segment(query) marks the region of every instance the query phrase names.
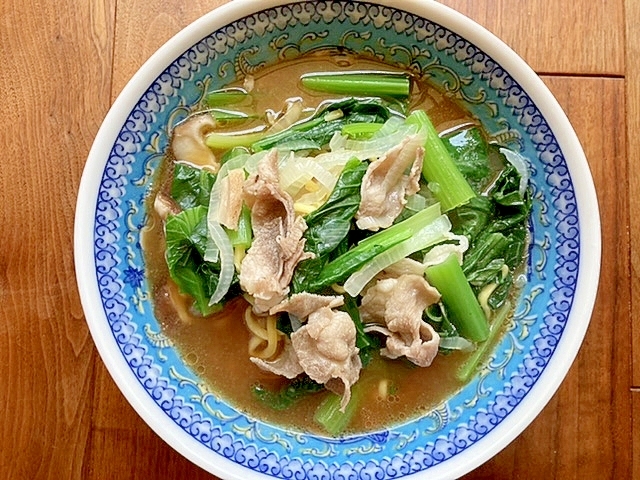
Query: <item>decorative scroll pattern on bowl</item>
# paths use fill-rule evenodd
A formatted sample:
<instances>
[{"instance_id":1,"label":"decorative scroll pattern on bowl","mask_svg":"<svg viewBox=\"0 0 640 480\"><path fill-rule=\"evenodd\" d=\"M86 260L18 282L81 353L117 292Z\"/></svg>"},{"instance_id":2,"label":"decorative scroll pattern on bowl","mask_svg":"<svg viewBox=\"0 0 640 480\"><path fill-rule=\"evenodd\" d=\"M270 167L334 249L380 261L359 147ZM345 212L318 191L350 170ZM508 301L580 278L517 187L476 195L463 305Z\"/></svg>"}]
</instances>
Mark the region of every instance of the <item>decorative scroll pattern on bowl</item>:
<instances>
[{"instance_id":1,"label":"decorative scroll pattern on bowl","mask_svg":"<svg viewBox=\"0 0 640 480\"><path fill-rule=\"evenodd\" d=\"M297 3L255 13L210 34L174 60L148 88L129 115L111 151L99 188L94 235L95 264L103 305L115 340L132 371L163 413L201 444L247 468L280 478L311 479L398 478L446 461L490 433L526 396L547 365L562 335L574 297L578 270L579 222L573 186L563 154L545 119L527 95L502 67L471 43L439 25L399 10L360 2L330 1ZM161 333L150 306L138 233L144 220L144 199L173 125L197 106L208 87L220 87L260 67L323 47L337 45L347 47L429 77L433 83L465 105L496 138L512 142L531 160L534 213L530 223L533 237L528 274L529 280L508 333L496 349L489 366L459 393L425 416L382 431L339 439L328 439L299 432L291 432L243 415L215 395L190 371Z\"/></svg>"}]
</instances>

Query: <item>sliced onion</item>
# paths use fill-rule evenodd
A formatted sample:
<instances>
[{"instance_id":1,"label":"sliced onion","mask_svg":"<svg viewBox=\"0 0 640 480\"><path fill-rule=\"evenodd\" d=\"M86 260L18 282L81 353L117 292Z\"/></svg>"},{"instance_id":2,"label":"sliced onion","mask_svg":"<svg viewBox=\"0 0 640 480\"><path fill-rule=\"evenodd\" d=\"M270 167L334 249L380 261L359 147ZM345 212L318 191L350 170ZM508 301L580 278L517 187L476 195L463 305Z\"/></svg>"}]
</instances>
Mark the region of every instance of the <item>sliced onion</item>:
<instances>
[{"instance_id":1,"label":"sliced onion","mask_svg":"<svg viewBox=\"0 0 640 480\"><path fill-rule=\"evenodd\" d=\"M449 232L451 228L451 223L446 215L441 215L428 225L421 229L412 237L400 243L378 255L370 262L361 269L351 275L344 284L344 288L347 293L353 297L357 296L372 279L379 273L386 268L413 253L443 240L445 233Z\"/></svg>"},{"instance_id":2,"label":"sliced onion","mask_svg":"<svg viewBox=\"0 0 640 480\"><path fill-rule=\"evenodd\" d=\"M219 223L215 222L208 222L208 230L211 238L218 249L220 257L220 265L221 267L217 286L209 302L209 306L219 303L227 293L231 285L235 269L234 264L234 255L233 248L227 234Z\"/></svg>"},{"instance_id":3,"label":"sliced onion","mask_svg":"<svg viewBox=\"0 0 640 480\"><path fill-rule=\"evenodd\" d=\"M309 172L324 188L330 192L334 187L337 182L337 177L334 175L320 164L312 159L306 157L299 159L299 166L304 170Z\"/></svg>"},{"instance_id":4,"label":"sliced onion","mask_svg":"<svg viewBox=\"0 0 640 480\"><path fill-rule=\"evenodd\" d=\"M453 337L440 337L440 342L439 346L444 349L455 350L467 351L472 350L474 346L473 343L460 336L455 336Z\"/></svg>"},{"instance_id":5,"label":"sliced onion","mask_svg":"<svg viewBox=\"0 0 640 480\"><path fill-rule=\"evenodd\" d=\"M274 134L284 130L299 120L303 112L303 102L302 98L296 97L287 100L285 105L284 112L266 132L270 134Z\"/></svg>"},{"instance_id":6,"label":"sliced onion","mask_svg":"<svg viewBox=\"0 0 640 480\"><path fill-rule=\"evenodd\" d=\"M412 211L416 212L427 208L427 199L423 196L418 193L418 194L411 195L406 198L406 202L405 208Z\"/></svg>"},{"instance_id":7,"label":"sliced onion","mask_svg":"<svg viewBox=\"0 0 640 480\"><path fill-rule=\"evenodd\" d=\"M453 240L458 242L457 244L449 243L436 246L426 254L423 260L423 266L425 270L430 266L436 265L441 263L448 258L450 254L455 254L459 264L462 264L463 259L463 255L469 247L469 241L467 237L463 235L458 235L448 232L443 236L449 241Z\"/></svg>"}]
</instances>

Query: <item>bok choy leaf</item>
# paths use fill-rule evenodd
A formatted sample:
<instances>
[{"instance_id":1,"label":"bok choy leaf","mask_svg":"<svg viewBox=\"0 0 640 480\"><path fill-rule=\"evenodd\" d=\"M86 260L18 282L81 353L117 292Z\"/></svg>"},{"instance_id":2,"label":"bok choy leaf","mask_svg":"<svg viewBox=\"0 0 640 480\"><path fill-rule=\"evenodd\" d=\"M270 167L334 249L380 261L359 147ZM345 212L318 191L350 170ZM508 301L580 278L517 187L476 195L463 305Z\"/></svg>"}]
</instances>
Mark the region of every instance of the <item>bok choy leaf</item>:
<instances>
[{"instance_id":1,"label":"bok choy leaf","mask_svg":"<svg viewBox=\"0 0 640 480\"><path fill-rule=\"evenodd\" d=\"M188 209L199 205L204 206L209 206L209 197L211 190L216 178L216 175L203 169L193 167L186 164L178 162L174 164L174 175L171 187L171 196L179 204L182 209Z\"/></svg>"},{"instance_id":2,"label":"bok choy leaf","mask_svg":"<svg viewBox=\"0 0 640 480\"><path fill-rule=\"evenodd\" d=\"M167 218L165 226L166 236L166 259L171 277L178 286L180 291L193 297L195 301L195 307L204 316L209 315L220 309L220 305L209 305L210 298L217 286L220 268L219 264L204 261L204 257L207 246L207 207L197 206Z\"/></svg>"}]
</instances>

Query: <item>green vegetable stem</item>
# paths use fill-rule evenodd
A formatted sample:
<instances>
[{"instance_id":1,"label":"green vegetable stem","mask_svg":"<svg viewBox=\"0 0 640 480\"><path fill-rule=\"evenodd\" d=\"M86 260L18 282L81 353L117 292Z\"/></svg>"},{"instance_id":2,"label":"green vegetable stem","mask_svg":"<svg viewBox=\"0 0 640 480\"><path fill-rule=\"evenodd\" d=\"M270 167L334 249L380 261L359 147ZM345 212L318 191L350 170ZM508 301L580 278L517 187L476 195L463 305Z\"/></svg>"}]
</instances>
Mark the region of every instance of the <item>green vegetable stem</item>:
<instances>
[{"instance_id":1,"label":"green vegetable stem","mask_svg":"<svg viewBox=\"0 0 640 480\"><path fill-rule=\"evenodd\" d=\"M497 338L500 331L511 310L512 304L507 299L503 304L495 313L488 338L485 342L481 344L471 356L460 368L456 375L459 380L466 383L477 370L481 362Z\"/></svg>"},{"instance_id":2,"label":"green vegetable stem","mask_svg":"<svg viewBox=\"0 0 640 480\"><path fill-rule=\"evenodd\" d=\"M426 134L425 149L425 158L423 164L423 175L429 184L435 196L441 203L442 211L446 212L467 202L476 195L473 190L452 159L450 153L438 134L426 113L422 110L414 110L407 118L406 123L414 124L425 130Z\"/></svg>"},{"instance_id":3,"label":"green vegetable stem","mask_svg":"<svg viewBox=\"0 0 640 480\"><path fill-rule=\"evenodd\" d=\"M215 90L207 94L205 100L209 107L217 107L240 103L247 99L249 95L247 91L241 88L226 88L224 89Z\"/></svg>"},{"instance_id":4,"label":"green vegetable stem","mask_svg":"<svg viewBox=\"0 0 640 480\"><path fill-rule=\"evenodd\" d=\"M308 89L328 93L354 95L405 98L409 96L411 84L409 75L403 73L370 71L372 72L358 72L314 73L303 75L301 81L302 86Z\"/></svg>"},{"instance_id":5,"label":"green vegetable stem","mask_svg":"<svg viewBox=\"0 0 640 480\"><path fill-rule=\"evenodd\" d=\"M486 317L472 289L467 280L455 255L450 255L441 263L428 267L425 272L428 280L440 293L442 297L442 301L447 309L451 321L460 335L469 340L477 342L485 341L490 333Z\"/></svg>"},{"instance_id":6,"label":"green vegetable stem","mask_svg":"<svg viewBox=\"0 0 640 480\"><path fill-rule=\"evenodd\" d=\"M346 407L344 412L340 411L341 396L330 392L317 409L314 418L327 432L334 436L339 435L348 426L356 412L359 404L360 389L357 383L351 389L352 396Z\"/></svg>"}]
</instances>

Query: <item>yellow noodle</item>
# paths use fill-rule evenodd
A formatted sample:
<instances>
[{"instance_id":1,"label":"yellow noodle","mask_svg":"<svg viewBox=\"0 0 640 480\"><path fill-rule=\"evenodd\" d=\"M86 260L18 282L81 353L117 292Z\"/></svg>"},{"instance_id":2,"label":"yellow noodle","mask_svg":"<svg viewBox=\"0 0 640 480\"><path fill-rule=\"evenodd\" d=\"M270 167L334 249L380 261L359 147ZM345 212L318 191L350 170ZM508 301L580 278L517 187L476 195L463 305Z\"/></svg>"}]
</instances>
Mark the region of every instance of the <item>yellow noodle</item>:
<instances>
[{"instance_id":1,"label":"yellow noodle","mask_svg":"<svg viewBox=\"0 0 640 480\"><path fill-rule=\"evenodd\" d=\"M245 322L251 334L248 347L250 356L257 357L266 360L274 357L278 350L282 333L277 330L277 316L256 317L253 313L250 307L245 310L244 316Z\"/></svg>"},{"instance_id":2,"label":"yellow noodle","mask_svg":"<svg viewBox=\"0 0 640 480\"><path fill-rule=\"evenodd\" d=\"M264 346L265 340L255 336L252 336L249 340L248 350L250 357L257 357L261 358L260 356L262 351L264 351Z\"/></svg>"},{"instance_id":3,"label":"yellow noodle","mask_svg":"<svg viewBox=\"0 0 640 480\"><path fill-rule=\"evenodd\" d=\"M234 249L234 264L237 272L239 272L242 261L246 255L246 251L245 247L241 246L235 246Z\"/></svg>"},{"instance_id":4,"label":"yellow noodle","mask_svg":"<svg viewBox=\"0 0 640 480\"><path fill-rule=\"evenodd\" d=\"M270 358L274 356L277 350L279 337L277 328L276 323L276 316L270 316L266 318L266 323L268 335L267 345L262 353L263 357L261 358Z\"/></svg>"},{"instance_id":5,"label":"yellow noodle","mask_svg":"<svg viewBox=\"0 0 640 480\"><path fill-rule=\"evenodd\" d=\"M479 293L477 297L479 303L481 307L484 312L487 319L490 319L491 315L491 309L488 304L488 300L491 295L497 287L497 283L492 283L486 285Z\"/></svg>"},{"instance_id":6,"label":"yellow noodle","mask_svg":"<svg viewBox=\"0 0 640 480\"><path fill-rule=\"evenodd\" d=\"M245 322L250 332L254 335L264 340L268 340L268 333L265 327L261 323L262 318L257 318L253 314L249 306L245 311Z\"/></svg>"},{"instance_id":7,"label":"yellow noodle","mask_svg":"<svg viewBox=\"0 0 640 480\"><path fill-rule=\"evenodd\" d=\"M385 400L388 398L389 392L389 380L385 378L379 381L378 386L378 395L380 399Z\"/></svg>"}]
</instances>

